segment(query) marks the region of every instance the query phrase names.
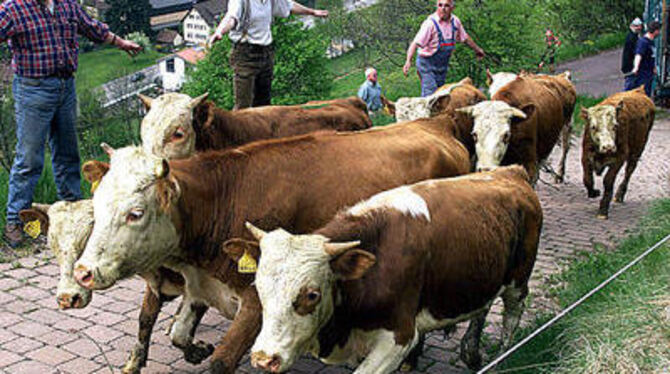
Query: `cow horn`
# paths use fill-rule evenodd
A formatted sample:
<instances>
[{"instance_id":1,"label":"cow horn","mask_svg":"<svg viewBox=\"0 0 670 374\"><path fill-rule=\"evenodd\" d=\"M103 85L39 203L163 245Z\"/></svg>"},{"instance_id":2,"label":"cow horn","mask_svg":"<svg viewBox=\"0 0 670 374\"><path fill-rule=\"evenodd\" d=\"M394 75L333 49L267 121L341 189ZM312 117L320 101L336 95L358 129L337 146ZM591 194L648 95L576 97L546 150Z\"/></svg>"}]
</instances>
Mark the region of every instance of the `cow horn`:
<instances>
[{"instance_id":1,"label":"cow horn","mask_svg":"<svg viewBox=\"0 0 670 374\"><path fill-rule=\"evenodd\" d=\"M336 243L325 243L324 246L325 251L329 256L335 257L343 253L349 249L354 248L360 245L360 241L350 241L352 242Z\"/></svg>"},{"instance_id":2,"label":"cow horn","mask_svg":"<svg viewBox=\"0 0 670 374\"><path fill-rule=\"evenodd\" d=\"M527 116L522 110L513 107L512 110L512 115L519 118L526 119L527 117Z\"/></svg>"},{"instance_id":3,"label":"cow horn","mask_svg":"<svg viewBox=\"0 0 670 374\"><path fill-rule=\"evenodd\" d=\"M260 242L262 239L267 233L249 222L245 222L245 225L249 232Z\"/></svg>"},{"instance_id":4,"label":"cow horn","mask_svg":"<svg viewBox=\"0 0 670 374\"><path fill-rule=\"evenodd\" d=\"M105 152L110 157L114 154L115 150L108 144L104 142L100 144L100 145Z\"/></svg>"},{"instance_id":5,"label":"cow horn","mask_svg":"<svg viewBox=\"0 0 670 374\"><path fill-rule=\"evenodd\" d=\"M474 111L474 106L466 106L468 107L464 107L455 109L456 112L463 113L472 116Z\"/></svg>"},{"instance_id":6,"label":"cow horn","mask_svg":"<svg viewBox=\"0 0 670 374\"><path fill-rule=\"evenodd\" d=\"M138 96L140 100L147 110L149 110L151 107L154 99L148 96L142 94L138 94Z\"/></svg>"},{"instance_id":7,"label":"cow horn","mask_svg":"<svg viewBox=\"0 0 670 374\"><path fill-rule=\"evenodd\" d=\"M190 107L191 109L196 107L208 97L209 93L208 92L204 93L204 94L192 99L190 102Z\"/></svg>"}]
</instances>

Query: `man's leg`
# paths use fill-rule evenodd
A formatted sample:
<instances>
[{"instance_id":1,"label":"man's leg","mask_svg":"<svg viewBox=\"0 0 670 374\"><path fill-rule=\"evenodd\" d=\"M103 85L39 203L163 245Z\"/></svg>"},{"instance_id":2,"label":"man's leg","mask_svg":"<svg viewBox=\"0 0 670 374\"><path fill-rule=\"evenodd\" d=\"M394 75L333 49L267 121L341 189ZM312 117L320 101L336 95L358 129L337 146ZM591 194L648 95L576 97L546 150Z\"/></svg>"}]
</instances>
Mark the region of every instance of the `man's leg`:
<instances>
[{"instance_id":1,"label":"man's leg","mask_svg":"<svg viewBox=\"0 0 670 374\"><path fill-rule=\"evenodd\" d=\"M266 49L254 56L254 64L257 68L257 73L255 82L254 93L253 107L271 105L271 90L273 77L274 59L274 48L272 45L264 48Z\"/></svg>"},{"instance_id":2,"label":"man's leg","mask_svg":"<svg viewBox=\"0 0 670 374\"><path fill-rule=\"evenodd\" d=\"M436 80L436 76L435 72L431 71L423 71L419 74L421 74L421 96L424 97L428 96L435 92L438 88Z\"/></svg>"},{"instance_id":3,"label":"man's leg","mask_svg":"<svg viewBox=\"0 0 670 374\"><path fill-rule=\"evenodd\" d=\"M255 73L250 66L248 59L249 57L247 52L243 46L237 44L231 51L230 60L230 64L234 72L233 84L233 88L235 100L234 110L251 107L253 103L254 99Z\"/></svg>"},{"instance_id":4,"label":"man's leg","mask_svg":"<svg viewBox=\"0 0 670 374\"><path fill-rule=\"evenodd\" d=\"M74 77L63 81L59 80L60 85L59 89L62 93L60 105L57 109L54 118L51 123L51 127L49 137L49 142L52 154L52 161L53 169L59 200L73 201L81 198L80 181L80 160L77 143L76 128L76 105L77 101L75 89L75 82Z\"/></svg>"},{"instance_id":5,"label":"man's leg","mask_svg":"<svg viewBox=\"0 0 670 374\"><path fill-rule=\"evenodd\" d=\"M634 74L630 73L625 78L624 91L628 91L634 89L635 87L636 80L636 76Z\"/></svg>"},{"instance_id":6,"label":"man's leg","mask_svg":"<svg viewBox=\"0 0 670 374\"><path fill-rule=\"evenodd\" d=\"M20 210L30 208L35 187L42 172L44 159L44 145L49 129L49 125L53 117L57 103L57 96L44 79L35 79L16 77L13 83L13 93L15 101L15 107L17 131L17 142L13 164L10 174L9 181L5 235L12 246L20 245L22 239L18 214Z\"/></svg>"}]
</instances>

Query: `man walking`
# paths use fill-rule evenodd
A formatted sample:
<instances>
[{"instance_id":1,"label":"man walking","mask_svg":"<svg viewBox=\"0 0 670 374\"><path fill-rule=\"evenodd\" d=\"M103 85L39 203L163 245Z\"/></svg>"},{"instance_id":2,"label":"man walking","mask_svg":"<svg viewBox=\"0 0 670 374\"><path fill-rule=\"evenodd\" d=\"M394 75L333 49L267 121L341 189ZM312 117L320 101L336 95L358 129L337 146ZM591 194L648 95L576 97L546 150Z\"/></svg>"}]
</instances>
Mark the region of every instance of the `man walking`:
<instances>
[{"instance_id":1,"label":"man walking","mask_svg":"<svg viewBox=\"0 0 670 374\"><path fill-rule=\"evenodd\" d=\"M621 70L625 77L624 91L632 90L636 80L636 76L631 73L633 66L636 46L639 36L642 31L642 22L640 18L635 18L631 23L626 37L622 55Z\"/></svg>"},{"instance_id":2,"label":"man walking","mask_svg":"<svg viewBox=\"0 0 670 374\"><path fill-rule=\"evenodd\" d=\"M656 73L655 59L656 55L656 49L654 43L654 39L660 34L661 24L655 20L647 24L647 31L645 35L637 41L633 66L632 73L636 78L635 83L631 89L644 85L645 92L651 98L653 80Z\"/></svg>"},{"instance_id":3,"label":"man walking","mask_svg":"<svg viewBox=\"0 0 670 374\"><path fill-rule=\"evenodd\" d=\"M23 237L18 212L31 206L34 190L42 171L44 162L44 143L48 140L51 151L53 170L59 200L76 200L81 198L80 183L80 162L75 129L76 115L76 99L74 75L78 65L78 51L77 32L98 43L107 43L133 54L141 50L139 45L121 38L111 33L106 25L91 18L75 0L6 0L0 4L0 43L8 40L12 53L12 66L15 74L12 89L15 102L15 111L17 127L17 138L16 153L10 174L6 222L4 238L13 249L22 243Z\"/></svg>"},{"instance_id":4,"label":"man walking","mask_svg":"<svg viewBox=\"0 0 670 374\"><path fill-rule=\"evenodd\" d=\"M378 82L378 75L377 70L371 67L365 70L366 81L360 86L358 93L358 97L364 101L370 114L372 114L382 109L381 94L381 87Z\"/></svg>"},{"instance_id":5,"label":"man walking","mask_svg":"<svg viewBox=\"0 0 670 374\"><path fill-rule=\"evenodd\" d=\"M421 93L423 97L431 95L440 87L444 85L451 55L455 47L456 42L464 43L474 50L478 59L484 58L485 53L467 34L459 18L452 14L454 5L453 0L437 0L436 12L428 17L423 23L407 51L406 61L402 71L407 76L411 65L411 61L417 49L420 48L416 62L416 66L421 80Z\"/></svg>"}]
</instances>

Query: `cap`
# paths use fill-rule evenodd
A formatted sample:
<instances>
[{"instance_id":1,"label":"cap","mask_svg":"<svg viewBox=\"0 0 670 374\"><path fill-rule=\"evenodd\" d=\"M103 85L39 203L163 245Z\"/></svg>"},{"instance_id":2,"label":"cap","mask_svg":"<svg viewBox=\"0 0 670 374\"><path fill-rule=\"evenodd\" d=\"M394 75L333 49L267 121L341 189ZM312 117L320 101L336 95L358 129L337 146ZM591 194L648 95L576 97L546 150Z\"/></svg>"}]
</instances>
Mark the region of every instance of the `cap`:
<instances>
[{"instance_id":1,"label":"cap","mask_svg":"<svg viewBox=\"0 0 670 374\"><path fill-rule=\"evenodd\" d=\"M631 26L641 26L642 24L642 22L640 18L638 17L636 18L631 22Z\"/></svg>"},{"instance_id":2,"label":"cap","mask_svg":"<svg viewBox=\"0 0 670 374\"><path fill-rule=\"evenodd\" d=\"M371 74L377 71L375 70L377 69L375 69L371 67L370 67L365 70L365 76L366 78Z\"/></svg>"}]
</instances>

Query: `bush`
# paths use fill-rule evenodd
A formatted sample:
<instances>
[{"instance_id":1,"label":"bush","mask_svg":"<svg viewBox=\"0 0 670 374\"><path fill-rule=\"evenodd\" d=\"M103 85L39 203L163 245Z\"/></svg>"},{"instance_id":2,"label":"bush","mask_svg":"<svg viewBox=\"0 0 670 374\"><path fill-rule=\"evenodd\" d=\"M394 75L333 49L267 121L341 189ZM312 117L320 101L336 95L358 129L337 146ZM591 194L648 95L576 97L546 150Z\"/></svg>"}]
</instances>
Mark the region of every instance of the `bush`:
<instances>
[{"instance_id":1,"label":"bush","mask_svg":"<svg viewBox=\"0 0 670 374\"><path fill-rule=\"evenodd\" d=\"M311 100L323 98L329 93L332 83L332 78L326 72L324 67L326 63L325 51L327 46L326 37L311 30L305 30L300 22L291 18L276 20L272 27L276 54L275 59L274 76L272 92L272 104L296 104ZM205 59L198 63L197 67L188 74L189 78L183 89L184 92L195 97L209 91L209 98L221 107L232 108L234 101L232 86L233 73L228 61L231 45L230 40L226 37L221 41L215 44Z\"/></svg>"}]
</instances>

